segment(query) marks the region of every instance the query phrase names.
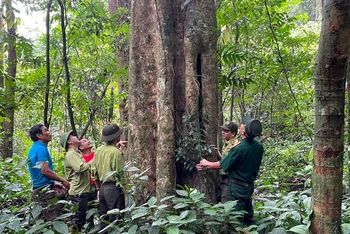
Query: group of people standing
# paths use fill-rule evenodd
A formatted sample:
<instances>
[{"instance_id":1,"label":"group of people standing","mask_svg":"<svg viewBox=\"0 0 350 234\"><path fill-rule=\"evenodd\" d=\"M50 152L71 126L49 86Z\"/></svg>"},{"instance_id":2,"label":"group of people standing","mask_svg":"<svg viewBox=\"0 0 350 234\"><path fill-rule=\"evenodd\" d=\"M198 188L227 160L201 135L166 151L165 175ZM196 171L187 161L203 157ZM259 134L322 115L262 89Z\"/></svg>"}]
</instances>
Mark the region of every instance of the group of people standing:
<instances>
[{"instance_id":1,"label":"group of people standing","mask_svg":"<svg viewBox=\"0 0 350 234\"><path fill-rule=\"evenodd\" d=\"M69 198L77 208L69 233L75 233L83 228L87 222L91 228L93 224L93 217L86 221L86 215L90 202L96 199L99 200L99 212L103 218L100 225L100 230L104 229L109 223L114 222L119 218L115 215L107 215L108 210L125 208L125 200L123 191L119 184L121 179L114 173L122 170L125 163L120 147L126 146L127 141L119 141L124 130L116 124L106 124L102 131L101 141L106 142L93 153L91 142L86 139L79 139L71 131L63 134L60 139L60 144L66 152L64 163L65 171L65 179L54 172L52 159L47 147L51 139L51 133L43 124L37 124L30 129L30 136L34 143L28 153L29 169L33 187L32 200L40 204L43 209L40 218L50 221L59 216L62 210L61 203L50 204L50 200L57 198L63 199L67 193ZM264 149L260 142L254 139L262 133L261 123L248 117L244 117L239 128L241 139L237 141L238 126L231 121L221 127L222 137L227 141L227 145L220 156L221 160L216 162L210 162L203 159L195 166L199 170L206 168L221 169L220 173L222 177L221 184L221 203L230 200L237 200L236 210L246 210L244 215L240 221L248 226L254 222L253 216L252 195L254 191L254 181L257 177Z\"/></svg>"},{"instance_id":2,"label":"group of people standing","mask_svg":"<svg viewBox=\"0 0 350 234\"><path fill-rule=\"evenodd\" d=\"M92 145L88 139L79 139L70 131L62 135L60 139L60 144L66 152L64 163L65 173L65 179L54 172L52 158L48 150L47 145L52 139L51 134L47 127L41 124L37 124L30 129L30 136L33 142L32 146L28 153L28 167L33 185L32 200L41 205L42 209L41 215L37 217L48 221L52 221L61 214L63 209L62 203L52 203L52 199L65 199L67 194L69 199L76 207L73 220L70 229L70 233L76 233L83 229L84 225L88 223L86 229L90 229L94 226L93 221L93 216L86 220L87 211L91 208L91 202L95 200L99 200L99 212L103 218L100 225L100 230L104 229L107 225L117 219L117 215L107 215L107 211L118 208L120 210L125 208L125 200L123 191L120 185L120 178L113 173L122 170L125 164L123 154L120 148L127 145L127 141L119 141L124 130L116 124L111 123L104 126L102 132L101 141L106 143L97 148L96 152L92 152Z\"/></svg>"}]
</instances>

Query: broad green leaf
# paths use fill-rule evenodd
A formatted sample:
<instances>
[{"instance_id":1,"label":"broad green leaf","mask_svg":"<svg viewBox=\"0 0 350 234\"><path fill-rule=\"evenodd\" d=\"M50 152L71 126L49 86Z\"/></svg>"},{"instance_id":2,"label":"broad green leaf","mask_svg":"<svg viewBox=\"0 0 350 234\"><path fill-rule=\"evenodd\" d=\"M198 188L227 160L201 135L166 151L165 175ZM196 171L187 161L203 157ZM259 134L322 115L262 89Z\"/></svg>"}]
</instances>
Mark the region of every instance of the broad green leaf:
<instances>
[{"instance_id":1,"label":"broad green leaf","mask_svg":"<svg viewBox=\"0 0 350 234\"><path fill-rule=\"evenodd\" d=\"M183 190L176 190L176 193L181 196L185 197L189 196L188 195L187 191Z\"/></svg>"},{"instance_id":2,"label":"broad green leaf","mask_svg":"<svg viewBox=\"0 0 350 234\"><path fill-rule=\"evenodd\" d=\"M163 198L159 201L162 202L163 202L173 198L174 197L176 196L168 196Z\"/></svg>"},{"instance_id":3,"label":"broad green leaf","mask_svg":"<svg viewBox=\"0 0 350 234\"><path fill-rule=\"evenodd\" d=\"M35 205L32 210L32 215L35 220L40 214L42 210L42 206L38 205Z\"/></svg>"},{"instance_id":4,"label":"broad green leaf","mask_svg":"<svg viewBox=\"0 0 350 234\"><path fill-rule=\"evenodd\" d=\"M179 234L179 228L176 226L171 226L166 228L166 233L169 234Z\"/></svg>"},{"instance_id":5,"label":"broad green leaf","mask_svg":"<svg viewBox=\"0 0 350 234\"><path fill-rule=\"evenodd\" d=\"M47 230L42 234L56 234L51 230Z\"/></svg>"},{"instance_id":6,"label":"broad green leaf","mask_svg":"<svg viewBox=\"0 0 350 234\"><path fill-rule=\"evenodd\" d=\"M133 215L132 215L131 219L134 220L141 217L148 215L148 212L142 211L140 211L140 212Z\"/></svg>"},{"instance_id":7,"label":"broad green leaf","mask_svg":"<svg viewBox=\"0 0 350 234\"><path fill-rule=\"evenodd\" d=\"M128 234L136 234L137 232L138 226L136 225L134 225L130 227L128 231Z\"/></svg>"},{"instance_id":8,"label":"broad green leaf","mask_svg":"<svg viewBox=\"0 0 350 234\"><path fill-rule=\"evenodd\" d=\"M343 223L345 224L341 224L341 226L343 234L350 234L350 223Z\"/></svg>"},{"instance_id":9,"label":"broad green leaf","mask_svg":"<svg viewBox=\"0 0 350 234\"><path fill-rule=\"evenodd\" d=\"M65 222L59 221L53 221L53 226L55 230L59 233L65 234L70 232L68 232L68 228L67 224L63 223Z\"/></svg>"},{"instance_id":10,"label":"broad green leaf","mask_svg":"<svg viewBox=\"0 0 350 234\"><path fill-rule=\"evenodd\" d=\"M194 201L198 201L202 198L206 196L204 195L206 194L198 192L194 192L190 194L190 199L191 197Z\"/></svg>"},{"instance_id":11,"label":"broad green leaf","mask_svg":"<svg viewBox=\"0 0 350 234\"><path fill-rule=\"evenodd\" d=\"M169 222L165 219L161 218L152 223L152 226L165 226L163 225Z\"/></svg>"},{"instance_id":12,"label":"broad green leaf","mask_svg":"<svg viewBox=\"0 0 350 234\"><path fill-rule=\"evenodd\" d=\"M147 202L149 207L150 207L156 204L157 200L155 197L151 197L148 201L149 202Z\"/></svg>"},{"instance_id":13,"label":"broad green leaf","mask_svg":"<svg viewBox=\"0 0 350 234\"><path fill-rule=\"evenodd\" d=\"M183 207L188 207L188 204L184 203L178 203L180 204L176 204L173 208L178 209L185 208Z\"/></svg>"},{"instance_id":14,"label":"broad green leaf","mask_svg":"<svg viewBox=\"0 0 350 234\"><path fill-rule=\"evenodd\" d=\"M307 230L306 225L297 225L299 226L295 226L288 230L288 231L300 234L308 234L308 228Z\"/></svg>"}]
</instances>

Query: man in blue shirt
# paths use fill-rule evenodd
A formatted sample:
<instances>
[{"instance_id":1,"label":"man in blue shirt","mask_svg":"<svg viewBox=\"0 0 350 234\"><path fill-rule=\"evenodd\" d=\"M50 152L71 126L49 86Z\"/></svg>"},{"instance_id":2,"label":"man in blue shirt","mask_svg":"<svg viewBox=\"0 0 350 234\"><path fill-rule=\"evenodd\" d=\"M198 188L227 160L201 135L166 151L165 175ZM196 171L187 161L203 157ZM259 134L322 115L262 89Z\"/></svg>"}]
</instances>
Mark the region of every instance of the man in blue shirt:
<instances>
[{"instance_id":1,"label":"man in blue shirt","mask_svg":"<svg viewBox=\"0 0 350 234\"><path fill-rule=\"evenodd\" d=\"M28 168L32 182L33 187L32 196L32 200L42 206L43 209L40 218L44 218L45 220L50 221L59 216L62 209L61 204L53 204L50 200L57 198L65 194L65 191L70 188L69 182L55 173L53 167L52 159L47 147L47 144L51 141L52 137L50 132L47 127L41 124L37 124L30 129L30 137L34 143L28 153ZM60 183L55 183L55 181L62 182Z\"/></svg>"}]
</instances>

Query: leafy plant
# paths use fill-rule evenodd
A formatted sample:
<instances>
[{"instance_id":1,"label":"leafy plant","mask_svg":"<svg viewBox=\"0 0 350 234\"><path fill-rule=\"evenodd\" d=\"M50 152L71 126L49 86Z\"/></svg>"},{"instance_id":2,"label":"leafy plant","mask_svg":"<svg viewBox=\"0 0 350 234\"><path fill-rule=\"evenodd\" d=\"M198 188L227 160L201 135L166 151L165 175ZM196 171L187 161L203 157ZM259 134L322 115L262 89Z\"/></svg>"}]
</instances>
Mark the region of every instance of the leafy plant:
<instances>
[{"instance_id":1,"label":"leafy plant","mask_svg":"<svg viewBox=\"0 0 350 234\"><path fill-rule=\"evenodd\" d=\"M194 233L241 233L249 229L243 228L237 220L237 218L243 215L243 212L234 211L234 207L237 201L230 201L224 204L220 203L215 205L211 205L203 201L204 194L194 189L185 187L176 191L177 196L171 196L158 200L154 197L150 198L147 203L138 206L132 205L123 210L116 209L108 212L110 214L122 214L123 218L107 226L106 229L115 230L111 233L150 233L154 234L161 233L188 233L186 234Z\"/></svg>"},{"instance_id":2,"label":"leafy plant","mask_svg":"<svg viewBox=\"0 0 350 234\"><path fill-rule=\"evenodd\" d=\"M190 172L194 171L196 164L198 164L201 158L204 158L212 152L212 147L207 144L205 140L206 132L204 128L200 126L197 122L199 118L199 113L196 113L189 116L183 116L183 124L188 126L188 132L182 134L179 140L179 146L176 153L176 161L177 161L183 164L184 169ZM206 124L207 120L204 118L202 118L203 124Z\"/></svg>"}]
</instances>

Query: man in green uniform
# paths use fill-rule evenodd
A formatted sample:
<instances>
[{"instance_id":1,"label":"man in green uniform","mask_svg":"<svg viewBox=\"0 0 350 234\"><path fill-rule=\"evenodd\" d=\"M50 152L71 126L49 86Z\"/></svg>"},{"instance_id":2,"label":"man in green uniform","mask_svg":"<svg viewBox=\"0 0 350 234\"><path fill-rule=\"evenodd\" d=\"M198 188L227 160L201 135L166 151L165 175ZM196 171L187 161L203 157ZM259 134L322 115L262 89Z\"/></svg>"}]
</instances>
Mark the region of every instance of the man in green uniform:
<instances>
[{"instance_id":1,"label":"man in green uniform","mask_svg":"<svg viewBox=\"0 0 350 234\"><path fill-rule=\"evenodd\" d=\"M221 159L227 155L230 150L234 147L240 143L236 137L238 129L238 127L236 124L232 122L228 122L228 123L222 126L221 125L222 139L226 140L226 145L223 150L222 153L218 152ZM221 178L220 188L221 202L224 203L228 201L228 196L229 178L226 172L224 172L221 168L220 172Z\"/></svg>"},{"instance_id":2,"label":"man in green uniform","mask_svg":"<svg viewBox=\"0 0 350 234\"><path fill-rule=\"evenodd\" d=\"M101 146L96 150L94 159L92 161L92 176L96 183L96 188L99 189L99 207L100 215L105 215L103 220L101 222L100 230L104 229L108 224L118 219L118 215L106 215L109 210L115 209L119 209L121 210L125 208L125 200L123 191L120 185L117 185L122 181L117 175L124 167L124 159L122 153L117 147L122 144L120 142L120 137L124 130L116 124L111 123L104 126L102 133L101 140L107 143Z\"/></svg>"},{"instance_id":3,"label":"man in green uniform","mask_svg":"<svg viewBox=\"0 0 350 234\"><path fill-rule=\"evenodd\" d=\"M263 147L260 142L254 139L255 137L260 135L262 130L261 123L257 120L253 120L249 117L244 117L240 126L241 140L240 144L230 150L225 158L216 162L210 162L204 159L196 166L198 170L205 168L221 168L228 173L229 179L229 200L237 200L236 210L244 210L247 212L240 221L248 226L254 223L253 215L252 196L254 189L254 181L258 174L259 168L261 164L263 152Z\"/></svg>"},{"instance_id":4,"label":"man in green uniform","mask_svg":"<svg viewBox=\"0 0 350 234\"><path fill-rule=\"evenodd\" d=\"M80 141L72 132L67 132L62 135L60 141L60 145L67 151L64 163L65 168L65 172L66 178L71 184L69 192L69 197L73 204L78 208L75 214L73 221L73 226L70 230L70 233L75 233L83 228L83 227L86 222L86 214L88 209L89 195L92 189L90 179L89 168L90 170L90 165L86 163L79 149ZM90 222L93 220L89 220Z\"/></svg>"}]
</instances>

